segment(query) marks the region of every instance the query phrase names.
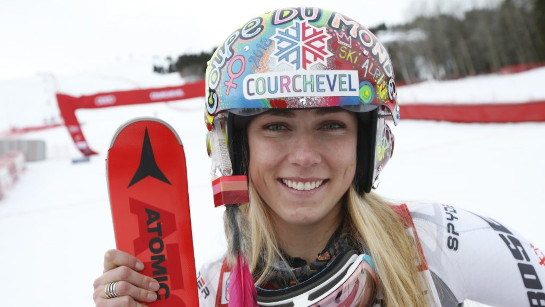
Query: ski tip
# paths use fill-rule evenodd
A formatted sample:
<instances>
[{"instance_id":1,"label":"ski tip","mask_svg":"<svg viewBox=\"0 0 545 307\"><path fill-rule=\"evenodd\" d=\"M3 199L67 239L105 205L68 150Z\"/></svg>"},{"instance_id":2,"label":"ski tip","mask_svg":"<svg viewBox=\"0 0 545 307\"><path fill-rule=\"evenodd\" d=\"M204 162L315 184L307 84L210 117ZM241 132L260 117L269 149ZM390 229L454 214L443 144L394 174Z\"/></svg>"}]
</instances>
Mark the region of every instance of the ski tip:
<instances>
[{"instance_id":1,"label":"ski tip","mask_svg":"<svg viewBox=\"0 0 545 307\"><path fill-rule=\"evenodd\" d=\"M176 131L170 124L163 120L158 118L150 117L139 117L130 120L121 125L117 130L112 138L109 148L110 149L113 147L116 140L120 133L127 127L135 123L142 122L151 121L159 123L167 127L176 137L180 145L183 145L181 139Z\"/></svg>"}]
</instances>

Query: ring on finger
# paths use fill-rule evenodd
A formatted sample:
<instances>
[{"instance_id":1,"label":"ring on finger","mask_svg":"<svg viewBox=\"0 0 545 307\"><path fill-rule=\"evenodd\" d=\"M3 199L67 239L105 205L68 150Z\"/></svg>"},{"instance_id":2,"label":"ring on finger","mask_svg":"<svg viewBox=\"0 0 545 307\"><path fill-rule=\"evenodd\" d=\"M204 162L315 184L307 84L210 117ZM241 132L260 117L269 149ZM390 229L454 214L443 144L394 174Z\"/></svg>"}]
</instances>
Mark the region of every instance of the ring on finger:
<instances>
[{"instance_id":1,"label":"ring on finger","mask_svg":"<svg viewBox=\"0 0 545 307\"><path fill-rule=\"evenodd\" d=\"M105 285L105 291L106 295L110 300L110 298L114 298L119 296L116 290L116 286L118 282L119 281L113 281L115 282L111 282Z\"/></svg>"}]
</instances>

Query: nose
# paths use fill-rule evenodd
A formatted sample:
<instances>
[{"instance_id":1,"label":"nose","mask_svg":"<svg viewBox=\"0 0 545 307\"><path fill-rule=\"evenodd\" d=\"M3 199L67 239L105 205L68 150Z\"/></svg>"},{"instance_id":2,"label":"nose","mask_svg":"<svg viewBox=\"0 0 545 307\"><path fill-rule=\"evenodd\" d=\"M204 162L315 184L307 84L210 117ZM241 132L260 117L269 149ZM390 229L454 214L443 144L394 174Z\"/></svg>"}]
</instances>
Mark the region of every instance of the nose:
<instances>
[{"instance_id":1,"label":"nose","mask_svg":"<svg viewBox=\"0 0 545 307\"><path fill-rule=\"evenodd\" d=\"M313 137L311 133L302 133L293 139L292 142L289 157L288 159L289 163L304 167L314 166L322 161L322 157L319 148L319 143Z\"/></svg>"}]
</instances>

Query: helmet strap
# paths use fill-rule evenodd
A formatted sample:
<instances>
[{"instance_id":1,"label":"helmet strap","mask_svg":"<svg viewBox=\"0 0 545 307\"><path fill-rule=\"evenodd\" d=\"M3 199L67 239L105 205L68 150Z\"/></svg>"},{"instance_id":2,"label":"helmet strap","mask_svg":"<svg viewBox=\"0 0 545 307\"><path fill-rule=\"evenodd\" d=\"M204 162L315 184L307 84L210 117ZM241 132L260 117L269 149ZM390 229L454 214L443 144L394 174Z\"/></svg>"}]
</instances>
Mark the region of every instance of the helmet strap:
<instances>
[{"instance_id":1,"label":"helmet strap","mask_svg":"<svg viewBox=\"0 0 545 307\"><path fill-rule=\"evenodd\" d=\"M378 118L378 108L369 112L357 113L358 121L358 135L356 173L354 179L353 185L356 191L360 196L371 191L374 182L375 162L375 150L376 142L375 138L377 130Z\"/></svg>"}]
</instances>

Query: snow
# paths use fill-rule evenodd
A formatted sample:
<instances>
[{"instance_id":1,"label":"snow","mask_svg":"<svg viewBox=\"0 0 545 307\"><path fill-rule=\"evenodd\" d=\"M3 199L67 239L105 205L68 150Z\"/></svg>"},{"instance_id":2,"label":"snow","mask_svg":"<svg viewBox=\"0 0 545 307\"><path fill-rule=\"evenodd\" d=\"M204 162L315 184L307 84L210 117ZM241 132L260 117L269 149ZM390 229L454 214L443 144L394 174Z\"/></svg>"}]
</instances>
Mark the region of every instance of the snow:
<instances>
[{"instance_id":1,"label":"snow","mask_svg":"<svg viewBox=\"0 0 545 307\"><path fill-rule=\"evenodd\" d=\"M545 101L545 90L542 85L545 74L545 67L541 67L521 73L513 74L491 74L475 76L446 82L432 80L412 85L399 88L399 94L404 104L425 103L442 103L471 104L476 103L480 104L493 103L497 104L502 103L519 103L531 101Z\"/></svg>"},{"instance_id":2,"label":"snow","mask_svg":"<svg viewBox=\"0 0 545 307\"><path fill-rule=\"evenodd\" d=\"M80 110L77 114L90 146L100 153L88 162L74 164L70 160L80 157L64 127L27 134L24 138L46 140L49 159L39 162L28 163L26 172L0 202L0 286L4 295L2 306L94 306L92 296L94 279L102 273L103 254L108 249L115 248L105 176L105 155L117 127L135 117L153 116L166 121L176 129L183 141L187 156L191 210L197 267L221 255L226 246L223 236L222 209L214 208L209 177L209 159L206 153L203 99L198 98L174 103L119 107L97 110ZM497 124L456 124L439 122L402 120L394 130L396 139L394 156L382 173L377 193L393 200L446 203L491 217L511 227L538 246L545 247L544 226L540 221L544 215L545 193L542 186L545 181L545 123ZM431 82L399 89L400 101L415 101L425 97L436 97L438 101L475 101L500 102L503 98L498 84L512 84L502 90L518 101L545 96L540 86L524 86L526 92L513 95L510 90L545 78L545 69L537 69L521 74L504 76L496 75L482 76L447 82ZM143 70L119 75L100 73L83 73L77 76L55 76L57 90L76 95L138 87L167 86L182 82L176 75L157 76ZM28 93L28 100L18 101L14 98L0 100L0 111L9 110L11 117L0 117L0 131L5 130L8 118L10 125L22 126L41 123L43 119L57 116L58 112L50 99L53 92L30 93L25 87L39 86L29 80L0 81L0 88ZM470 95L462 96L459 88L476 89Z\"/></svg>"}]
</instances>

